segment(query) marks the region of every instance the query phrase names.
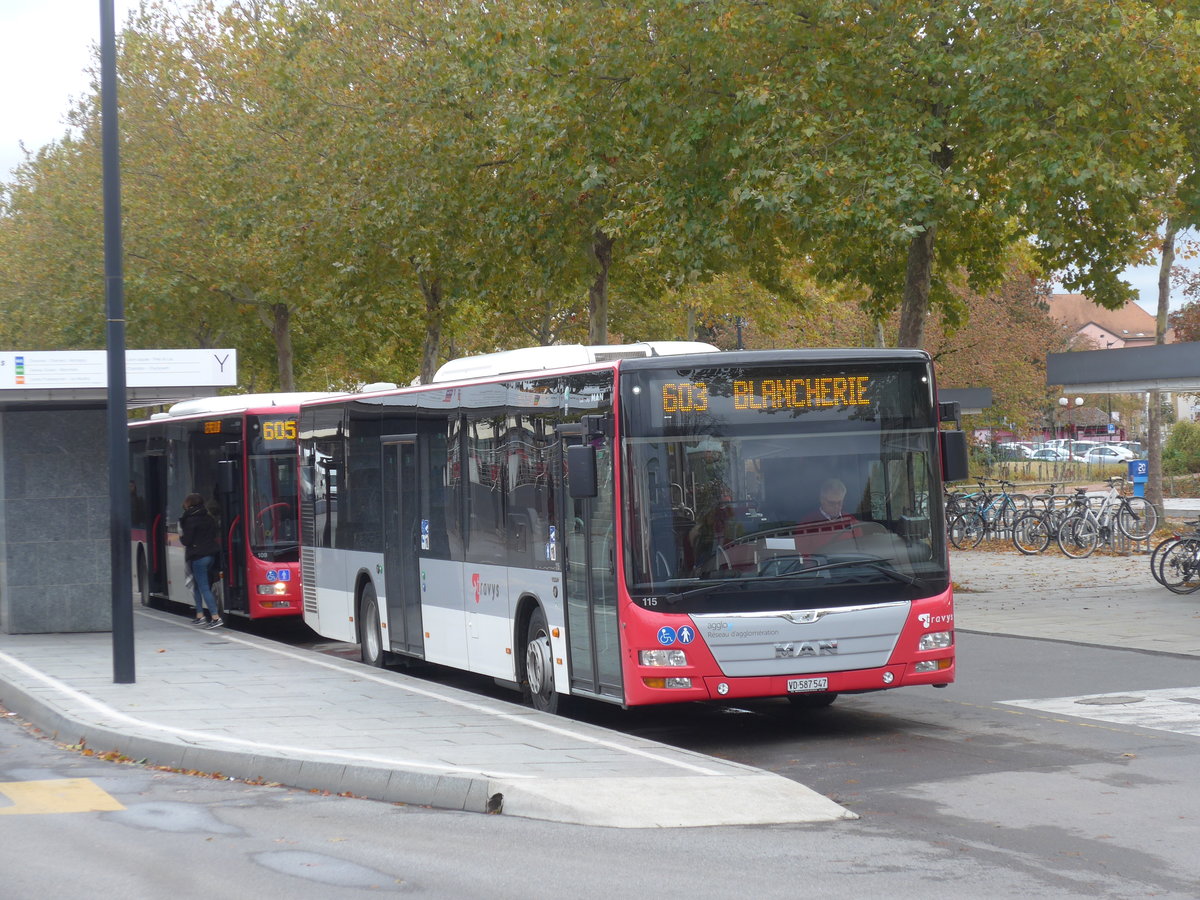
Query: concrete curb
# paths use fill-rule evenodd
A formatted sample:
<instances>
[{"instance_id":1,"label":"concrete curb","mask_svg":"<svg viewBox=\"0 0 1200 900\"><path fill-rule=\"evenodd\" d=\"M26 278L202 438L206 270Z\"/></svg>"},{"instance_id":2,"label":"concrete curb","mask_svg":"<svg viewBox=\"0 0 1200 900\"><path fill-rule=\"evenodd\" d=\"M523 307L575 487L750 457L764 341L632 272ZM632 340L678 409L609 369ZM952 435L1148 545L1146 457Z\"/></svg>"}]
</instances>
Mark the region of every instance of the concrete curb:
<instances>
[{"instance_id":1,"label":"concrete curb","mask_svg":"<svg viewBox=\"0 0 1200 900\"><path fill-rule=\"evenodd\" d=\"M116 752L132 759L167 768L216 774L244 780L271 782L305 790L347 794L380 801L481 813L496 811L489 777L406 771L392 767L271 756L221 748L200 746L123 732L75 718L10 683L0 682L0 704L35 726L52 740L72 745L80 743L98 752Z\"/></svg>"}]
</instances>

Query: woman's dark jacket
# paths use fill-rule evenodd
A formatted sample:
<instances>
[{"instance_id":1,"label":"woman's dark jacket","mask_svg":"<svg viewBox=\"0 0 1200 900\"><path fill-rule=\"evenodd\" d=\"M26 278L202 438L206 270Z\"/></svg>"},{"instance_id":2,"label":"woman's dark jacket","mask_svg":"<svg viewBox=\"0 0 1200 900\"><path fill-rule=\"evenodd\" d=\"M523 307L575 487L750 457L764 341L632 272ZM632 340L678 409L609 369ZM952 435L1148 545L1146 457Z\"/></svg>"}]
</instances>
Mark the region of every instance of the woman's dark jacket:
<instances>
[{"instance_id":1,"label":"woman's dark jacket","mask_svg":"<svg viewBox=\"0 0 1200 900\"><path fill-rule=\"evenodd\" d=\"M180 541L186 549L185 561L189 562L207 556L217 556L220 552L217 523L204 506L200 505L185 510L180 518Z\"/></svg>"}]
</instances>

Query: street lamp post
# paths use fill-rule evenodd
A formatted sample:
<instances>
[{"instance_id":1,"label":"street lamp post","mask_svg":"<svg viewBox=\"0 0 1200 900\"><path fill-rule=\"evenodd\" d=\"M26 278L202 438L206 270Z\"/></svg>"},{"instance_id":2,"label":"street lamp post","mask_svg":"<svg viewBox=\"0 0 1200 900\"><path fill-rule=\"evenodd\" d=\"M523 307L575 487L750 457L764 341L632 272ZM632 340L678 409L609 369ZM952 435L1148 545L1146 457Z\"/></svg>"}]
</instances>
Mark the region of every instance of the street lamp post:
<instances>
[{"instance_id":1,"label":"street lamp post","mask_svg":"<svg viewBox=\"0 0 1200 900\"><path fill-rule=\"evenodd\" d=\"M1066 396L1058 398L1059 405L1066 411L1067 417L1067 447L1069 457L1073 458L1072 448L1074 440L1074 427L1070 411L1072 401ZM1081 407L1084 401L1082 397L1075 397L1074 402L1074 408Z\"/></svg>"}]
</instances>

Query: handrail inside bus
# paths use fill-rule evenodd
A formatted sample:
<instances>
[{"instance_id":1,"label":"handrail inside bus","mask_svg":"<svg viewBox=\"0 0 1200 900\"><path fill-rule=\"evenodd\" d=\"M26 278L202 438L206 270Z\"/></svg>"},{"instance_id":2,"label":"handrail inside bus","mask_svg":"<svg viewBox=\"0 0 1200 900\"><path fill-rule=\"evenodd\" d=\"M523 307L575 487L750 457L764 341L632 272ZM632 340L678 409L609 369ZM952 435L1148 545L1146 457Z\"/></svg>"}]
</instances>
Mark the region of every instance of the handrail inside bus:
<instances>
[{"instance_id":1,"label":"handrail inside bus","mask_svg":"<svg viewBox=\"0 0 1200 900\"><path fill-rule=\"evenodd\" d=\"M230 525L227 535L227 543L225 565L225 572L226 582L229 587L233 587L236 582L236 570L235 561L233 553L233 535L240 521L241 515L235 516Z\"/></svg>"},{"instance_id":2,"label":"handrail inside bus","mask_svg":"<svg viewBox=\"0 0 1200 900\"><path fill-rule=\"evenodd\" d=\"M153 519L150 540L152 555L153 567L152 571L156 573L159 571L159 526L162 520L162 515L160 514Z\"/></svg>"}]
</instances>

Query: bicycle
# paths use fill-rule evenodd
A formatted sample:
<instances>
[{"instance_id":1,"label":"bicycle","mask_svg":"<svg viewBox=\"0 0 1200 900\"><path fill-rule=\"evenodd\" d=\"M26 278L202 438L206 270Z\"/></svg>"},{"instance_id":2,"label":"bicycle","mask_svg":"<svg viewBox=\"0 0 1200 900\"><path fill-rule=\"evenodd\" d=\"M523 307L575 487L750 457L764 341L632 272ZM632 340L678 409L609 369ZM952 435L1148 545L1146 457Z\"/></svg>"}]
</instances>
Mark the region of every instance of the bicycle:
<instances>
[{"instance_id":1,"label":"bicycle","mask_svg":"<svg viewBox=\"0 0 1200 900\"><path fill-rule=\"evenodd\" d=\"M1093 553L1100 540L1110 543L1115 529L1132 540L1145 540L1152 534L1157 524L1157 509L1142 497L1129 498L1121 493L1120 486L1125 481L1120 475L1108 478L1109 488L1103 497L1098 508L1093 509L1084 496L1087 489L1076 488L1076 502L1081 505L1063 520L1057 532L1058 545L1064 554L1072 558L1085 558Z\"/></svg>"},{"instance_id":2,"label":"bicycle","mask_svg":"<svg viewBox=\"0 0 1200 900\"><path fill-rule=\"evenodd\" d=\"M1184 523L1192 528L1191 532L1173 535L1157 545L1151 556L1151 572L1156 581L1176 594L1190 594L1200 589L1200 520Z\"/></svg>"},{"instance_id":3,"label":"bicycle","mask_svg":"<svg viewBox=\"0 0 1200 900\"><path fill-rule=\"evenodd\" d=\"M1012 540L1015 548L1025 555L1035 555L1045 551L1057 533L1062 521L1075 506L1067 504L1069 497L1055 493L1057 485L1051 482L1048 493L1031 495L1029 509L1019 514L1013 522L1012 531Z\"/></svg>"}]
</instances>

